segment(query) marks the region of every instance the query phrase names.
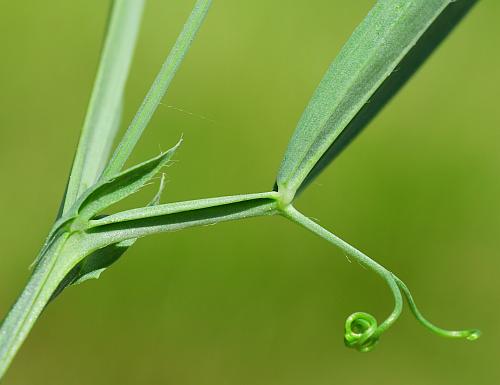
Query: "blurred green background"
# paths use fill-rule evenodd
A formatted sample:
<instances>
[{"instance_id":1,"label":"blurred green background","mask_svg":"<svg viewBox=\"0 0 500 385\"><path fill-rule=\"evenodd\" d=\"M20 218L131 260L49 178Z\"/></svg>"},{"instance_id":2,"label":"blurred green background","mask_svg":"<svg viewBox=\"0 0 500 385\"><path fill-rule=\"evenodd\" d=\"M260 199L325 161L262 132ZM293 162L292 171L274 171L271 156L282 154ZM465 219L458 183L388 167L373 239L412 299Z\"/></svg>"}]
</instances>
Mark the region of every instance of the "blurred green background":
<instances>
[{"instance_id":1,"label":"blurred green background","mask_svg":"<svg viewBox=\"0 0 500 385\"><path fill-rule=\"evenodd\" d=\"M306 384L500 384L499 347L500 151L500 54L498 50L500 1L482 0L368 129L300 197L296 206L397 273L409 285L424 314L441 326L451 328L480 327L485 335L476 342L444 340L423 329L407 311L371 354L361 354L343 347L343 322L351 312L363 310L375 314L380 321L392 308L392 299L384 282L345 257L326 242L279 218L256 219L160 235L142 240L100 279L66 291L41 317L4 380L6 385L49 384L301 385ZM317 0L287 2L263 0L215 0L208 19L132 160L143 160L174 144L183 133L185 141L168 173L168 184L164 202L270 190L288 140L305 105L331 60L374 2ZM109 4L103 0L0 1L0 170L2 177L0 193L0 314L5 314L27 279L29 266L50 227L60 201L92 85ZM189 12L193 1L148 1L126 97L125 124L129 122ZM139 206L152 194L152 189L127 202L130 207Z\"/></svg>"}]
</instances>

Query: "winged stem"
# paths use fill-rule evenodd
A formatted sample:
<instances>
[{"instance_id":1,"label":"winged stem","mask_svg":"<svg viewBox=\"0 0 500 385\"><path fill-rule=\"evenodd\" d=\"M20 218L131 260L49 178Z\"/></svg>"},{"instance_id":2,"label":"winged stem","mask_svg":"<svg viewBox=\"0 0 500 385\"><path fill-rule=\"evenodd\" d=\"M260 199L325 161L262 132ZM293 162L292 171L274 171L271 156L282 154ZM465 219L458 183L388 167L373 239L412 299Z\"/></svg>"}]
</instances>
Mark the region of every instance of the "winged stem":
<instances>
[{"instance_id":1,"label":"winged stem","mask_svg":"<svg viewBox=\"0 0 500 385\"><path fill-rule=\"evenodd\" d=\"M68 237L68 234L62 234L48 249L43 259L36 267L24 290L10 311L0 327L0 380L4 374L18 350L59 283L64 278L64 274L57 270L57 263L60 252Z\"/></svg>"},{"instance_id":2,"label":"winged stem","mask_svg":"<svg viewBox=\"0 0 500 385\"><path fill-rule=\"evenodd\" d=\"M269 193L251 194L181 202L171 204L155 205L123 212L100 219L87 221L87 227L73 226L71 222L58 234L42 256L24 290L0 327L0 378L3 376L14 356L47 303L64 288L59 286L74 268L88 256L109 246L119 244L124 241L133 240L147 235L254 217L277 214L277 195L274 191ZM100 255L96 263L101 263L105 255ZM95 266L87 269L86 274L92 273ZM73 281L67 283L72 284L77 277L73 276Z\"/></svg>"}]
</instances>

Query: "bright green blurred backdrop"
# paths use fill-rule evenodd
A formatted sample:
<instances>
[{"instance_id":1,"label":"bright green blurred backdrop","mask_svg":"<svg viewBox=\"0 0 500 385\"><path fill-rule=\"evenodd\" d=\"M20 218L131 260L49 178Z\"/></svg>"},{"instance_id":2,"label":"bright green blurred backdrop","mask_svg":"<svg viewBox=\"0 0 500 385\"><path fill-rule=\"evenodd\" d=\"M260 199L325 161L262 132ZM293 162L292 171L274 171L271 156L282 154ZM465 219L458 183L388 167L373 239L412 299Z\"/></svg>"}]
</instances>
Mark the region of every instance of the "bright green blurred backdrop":
<instances>
[{"instance_id":1,"label":"bright green blurred backdrop","mask_svg":"<svg viewBox=\"0 0 500 385\"><path fill-rule=\"evenodd\" d=\"M383 337L375 352L365 355L343 347L343 320L354 311L369 311L381 319L391 310L392 300L385 283L356 264L352 264L328 243L279 218L256 219L161 235L142 240L100 279L66 291L42 316L7 375L5 385L65 384L281 385L328 384L490 385L500 383L498 362L500 269L500 110L498 106L500 82L499 23L500 1L483 0L369 127L300 198L296 206L397 273L409 285L424 313L439 325L450 328L479 327L485 334L478 342L444 340L425 331L406 311L399 322ZM331 60L374 1L309 0L305 1L215 0L209 17L134 156L134 161L145 159L174 144L183 133L185 141L168 173L169 182L164 200L169 201L270 190L288 139L305 105ZM2 177L0 193L0 311L3 317L26 281L29 266L50 226L58 207L90 93L109 4L103 0L0 1L0 170ZM149 0L126 96L125 124L129 122L194 2ZM131 207L143 204L152 190L128 202Z\"/></svg>"}]
</instances>

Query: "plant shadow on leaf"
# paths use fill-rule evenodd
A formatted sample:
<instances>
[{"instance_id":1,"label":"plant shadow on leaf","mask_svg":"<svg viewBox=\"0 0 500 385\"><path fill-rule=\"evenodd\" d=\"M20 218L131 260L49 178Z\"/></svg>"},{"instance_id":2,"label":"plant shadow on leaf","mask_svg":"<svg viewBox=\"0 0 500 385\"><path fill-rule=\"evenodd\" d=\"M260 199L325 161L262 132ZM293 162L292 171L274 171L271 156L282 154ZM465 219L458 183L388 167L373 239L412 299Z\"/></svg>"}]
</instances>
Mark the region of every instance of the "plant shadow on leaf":
<instances>
[{"instance_id":1,"label":"plant shadow on leaf","mask_svg":"<svg viewBox=\"0 0 500 385\"><path fill-rule=\"evenodd\" d=\"M136 240L129 240L114 244L96 251L77 264L68 274L56 289L51 298L49 303L55 299L65 288L71 285L78 284L90 279L98 279L101 273L119 259Z\"/></svg>"}]
</instances>

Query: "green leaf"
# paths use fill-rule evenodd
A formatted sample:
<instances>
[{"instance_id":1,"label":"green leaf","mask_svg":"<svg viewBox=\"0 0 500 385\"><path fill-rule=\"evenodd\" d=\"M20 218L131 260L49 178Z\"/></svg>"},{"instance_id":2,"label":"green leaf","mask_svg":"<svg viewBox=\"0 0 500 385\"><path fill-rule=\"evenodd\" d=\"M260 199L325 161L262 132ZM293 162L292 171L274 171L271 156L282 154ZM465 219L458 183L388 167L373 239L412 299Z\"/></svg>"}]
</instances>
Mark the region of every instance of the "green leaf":
<instances>
[{"instance_id":1,"label":"green leaf","mask_svg":"<svg viewBox=\"0 0 500 385\"><path fill-rule=\"evenodd\" d=\"M169 55L165 61L140 107L113 155L103 174L103 178L106 179L120 171L129 157L165 94L173 78L185 56L193 41L197 32L202 24L210 6L212 0L198 0L195 6Z\"/></svg>"},{"instance_id":2,"label":"green leaf","mask_svg":"<svg viewBox=\"0 0 500 385\"><path fill-rule=\"evenodd\" d=\"M108 180L99 183L86 194L76 206L75 219L71 226L72 230L85 227L87 221L101 212L113 204L118 202L136 192L155 176L161 169L169 161L182 141L179 141L178 144L166 152L154 158L124 171Z\"/></svg>"},{"instance_id":3,"label":"green leaf","mask_svg":"<svg viewBox=\"0 0 500 385\"><path fill-rule=\"evenodd\" d=\"M324 76L302 116L289 144L277 178L277 187L288 202L292 200L298 190L304 188L371 120L403 85L474 4L477 0L459 0L455 2L448 0L379 0L354 32Z\"/></svg>"},{"instance_id":4,"label":"green leaf","mask_svg":"<svg viewBox=\"0 0 500 385\"><path fill-rule=\"evenodd\" d=\"M67 212L83 192L93 185L106 165L112 145L119 127L121 118L123 94L136 42L145 0L114 0L112 8L98 70L81 135L68 183L60 216Z\"/></svg>"}]
</instances>

